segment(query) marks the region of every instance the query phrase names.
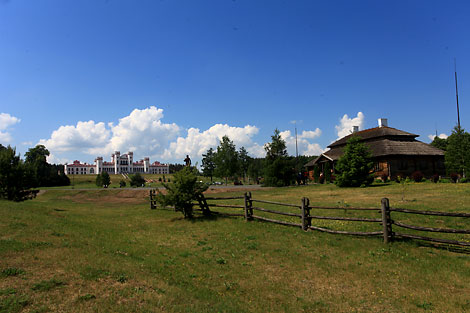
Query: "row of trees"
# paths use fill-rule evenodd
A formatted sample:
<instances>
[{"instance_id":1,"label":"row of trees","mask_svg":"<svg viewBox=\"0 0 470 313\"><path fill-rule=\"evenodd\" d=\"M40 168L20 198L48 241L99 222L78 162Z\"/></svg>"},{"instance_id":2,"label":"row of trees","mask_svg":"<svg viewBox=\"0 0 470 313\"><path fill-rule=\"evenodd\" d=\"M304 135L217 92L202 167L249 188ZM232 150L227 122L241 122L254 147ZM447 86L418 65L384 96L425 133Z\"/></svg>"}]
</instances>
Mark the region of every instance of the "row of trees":
<instances>
[{"instance_id":1,"label":"row of trees","mask_svg":"<svg viewBox=\"0 0 470 313\"><path fill-rule=\"evenodd\" d=\"M446 139L435 137L431 145L441 149L445 151L445 162L446 170L449 175L454 173L464 177L469 173L470 167L470 134L460 127L456 126L453 130L450 136Z\"/></svg>"},{"instance_id":2,"label":"row of trees","mask_svg":"<svg viewBox=\"0 0 470 313\"><path fill-rule=\"evenodd\" d=\"M233 142L228 136L224 136L216 149L210 148L206 153L202 155L202 174L207 177L210 177L212 182L214 176L224 178L226 185L229 178L233 178L236 182L240 176L244 179L249 178L258 183L260 177L264 177L264 184L268 186L286 186L291 184L296 181L297 174L303 170L303 165L311 158L303 156L296 158L288 156L285 141L281 138L279 130L277 128L271 138L271 142L265 145L266 158L253 158L249 156L247 151L243 146L238 150Z\"/></svg>"},{"instance_id":3,"label":"row of trees","mask_svg":"<svg viewBox=\"0 0 470 313\"><path fill-rule=\"evenodd\" d=\"M27 199L30 195L27 190L38 187L70 185L70 179L64 174L63 166L49 164L46 160L50 153L42 144L28 150L25 154L24 162L16 153L16 149L9 146L5 147L0 144L0 197L10 200L19 201Z\"/></svg>"}]
</instances>

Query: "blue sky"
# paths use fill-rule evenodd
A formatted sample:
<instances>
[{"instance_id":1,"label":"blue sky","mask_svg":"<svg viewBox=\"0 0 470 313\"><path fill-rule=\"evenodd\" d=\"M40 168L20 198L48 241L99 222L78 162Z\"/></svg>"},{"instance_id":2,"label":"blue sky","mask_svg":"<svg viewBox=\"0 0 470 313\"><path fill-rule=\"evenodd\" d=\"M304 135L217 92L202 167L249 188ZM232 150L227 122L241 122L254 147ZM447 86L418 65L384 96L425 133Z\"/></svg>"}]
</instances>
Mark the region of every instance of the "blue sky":
<instances>
[{"instance_id":1,"label":"blue sky","mask_svg":"<svg viewBox=\"0 0 470 313\"><path fill-rule=\"evenodd\" d=\"M457 61L462 126L467 127L470 72L468 31L470 27L470 3L466 1L267 1L246 0L76 1L45 0L41 1L0 0L0 144L15 146L21 155L37 143L45 144L52 154L51 162L66 162L77 159L91 163L97 155L108 159L113 150L133 150L136 158L150 156L152 160L181 163L187 153L197 161L207 149L216 146L219 138L226 134L240 147L245 146L252 156L263 156L263 146L277 128L282 132L291 154L295 154L294 121L299 135L299 149L302 154L318 154L355 124L364 129L377 126L377 118L388 117L390 126L418 134L425 143L434 132L449 134L456 121L454 74L454 57Z\"/></svg>"}]
</instances>

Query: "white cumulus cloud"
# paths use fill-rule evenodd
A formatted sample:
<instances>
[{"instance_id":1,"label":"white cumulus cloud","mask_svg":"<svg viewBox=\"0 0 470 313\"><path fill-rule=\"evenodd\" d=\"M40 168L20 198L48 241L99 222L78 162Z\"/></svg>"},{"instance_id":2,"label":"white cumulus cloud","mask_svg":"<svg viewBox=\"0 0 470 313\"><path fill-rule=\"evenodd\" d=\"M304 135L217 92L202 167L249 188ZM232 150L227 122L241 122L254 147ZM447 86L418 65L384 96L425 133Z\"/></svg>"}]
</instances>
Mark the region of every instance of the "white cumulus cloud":
<instances>
[{"instance_id":1,"label":"white cumulus cloud","mask_svg":"<svg viewBox=\"0 0 470 313\"><path fill-rule=\"evenodd\" d=\"M103 122L96 123L91 120L86 122L79 121L75 126L71 125L61 126L56 130L54 130L49 139L41 139L39 143L45 146L48 150L56 152L63 152L77 150L81 150L89 154L106 146L111 138L111 133L109 129L108 130Z\"/></svg>"},{"instance_id":2,"label":"white cumulus cloud","mask_svg":"<svg viewBox=\"0 0 470 313\"><path fill-rule=\"evenodd\" d=\"M310 141L321 136L322 132L318 127L313 131L310 130L306 131L304 130L303 132L297 135L297 143L298 151L299 155L309 155L307 156L318 155L325 151L319 144ZM295 155L295 151L296 141L295 134L292 134L290 130L280 132L281 139L285 140L287 149L289 155Z\"/></svg>"},{"instance_id":3,"label":"white cumulus cloud","mask_svg":"<svg viewBox=\"0 0 470 313\"><path fill-rule=\"evenodd\" d=\"M20 119L11 115L7 113L0 113L0 143L2 143L7 144L11 142L11 134L7 131L6 130L13 125L19 123Z\"/></svg>"},{"instance_id":4,"label":"white cumulus cloud","mask_svg":"<svg viewBox=\"0 0 470 313\"><path fill-rule=\"evenodd\" d=\"M231 126L227 124L216 124L207 129L191 128L184 130L174 123L163 123L163 110L153 106L143 109L135 109L128 115L119 119L115 124L102 121L80 121L75 125L64 125L53 131L49 139L40 139L39 144L44 144L51 154L49 161L63 163L79 158L85 154L92 157L102 156L106 159L115 151L127 152L132 150L136 159L146 157L163 162L172 162L182 163L186 155L190 156L196 164L209 148L217 148L223 136L228 136L234 143L238 149L245 147L251 157L264 157L266 153L263 145L253 140L259 132L258 127L251 125L240 127ZM313 141L322 135L322 131L318 128L314 130L305 130L298 135L299 154L310 155L317 155L324 151L320 145ZM295 137L288 130L281 133L286 142L290 156L295 154Z\"/></svg>"},{"instance_id":5,"label":"white cumulus cloud","mask_svg":"<svg viewBox=\"0 0 470 313\"><path fill-rule=\"evenodd\" d=\"M39 143L45 145L54 156L55 160L63 160L59 153L68 152L82 152L92 156L106 156L117 150L125 152L129 150L135 152L136 157L153 156L157 155L166 147L170 140L174 139L177 135L180 129L176 124L166 124L161 121L163 117L163 110L152 106L143 110L137 109L133 110L129 115L119 119L117 124L91 121L84 122L80 121L75 125L68 125L60 127L52 133L50 139L41 139Z\"/></svg>"},{"instance_id":6,"label":"white cumulus cloud","mask_svg":"<svg viewBox=\"0 0 470 313\"><path fill-rule=\"evenodd\" d=\"M358 112L356 117L352 118L350 118L346 113L340 120L340 124L335 126L338 138L338 139L344 137L352 133L353 126L358 126L360 130L362 130L364 125L364 115L362 112Z\"/></svg>"},{"instance_id":7,"label":"white cumulus cloud","mask_svg":"<svg viewBox=\"0 0 470 313\"><path fill-rule=\"evenodd\" d=\"M448 137L449 136L444 133L442 133L437 136L437 137L441 138L442 139L447 139ZM437 135L428 135L428 137L431 141L434 140L434 139L436 136Z\"/></svg>"},{"instance_id":8,"label":"white cumulus cloud","mask_svg":"<svg viewBox=\"0 0 470 313\"><path fill-rule=\"evenodd\" d=\"M217 124L202 132L197 128L191 128L187 130L186 137L178 137L175 141L170 143L169 147L163 153L162 158L167 159L183 159L187 154L196 159L200 158L208 149L217 147L222 137L226 135L233 141L237 148L245 147L249 153L255 152L259 150L256 143L252 142L252 137L258 133L259 129L255 126L247 125L243 127L235 127L224 124Z\"/></svg>"}]
</instances>

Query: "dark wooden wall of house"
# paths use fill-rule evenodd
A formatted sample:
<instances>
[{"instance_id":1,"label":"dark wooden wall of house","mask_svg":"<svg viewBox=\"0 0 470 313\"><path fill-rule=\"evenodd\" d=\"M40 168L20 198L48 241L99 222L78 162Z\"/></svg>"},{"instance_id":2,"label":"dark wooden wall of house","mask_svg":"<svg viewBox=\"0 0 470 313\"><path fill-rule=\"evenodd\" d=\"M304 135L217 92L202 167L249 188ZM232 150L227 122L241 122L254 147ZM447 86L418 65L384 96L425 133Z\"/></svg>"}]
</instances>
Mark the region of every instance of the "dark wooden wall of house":
<instances>
[{"instance_id":1,"label":"dark wooden wall of house","mask_svg":"<svg viewBox=\"0 0 470 313\"><path fill-rule=\"evenodd\" d=\"M431 178L434 174L441 175L445 175L444 156L404 156L402 157L397 157L388 159L389 167L390 171L389 174L390 178L394 179L398 176L405 177L410 177L416 171L421 171L426 178Z\"/></svg>"}]
</instances>

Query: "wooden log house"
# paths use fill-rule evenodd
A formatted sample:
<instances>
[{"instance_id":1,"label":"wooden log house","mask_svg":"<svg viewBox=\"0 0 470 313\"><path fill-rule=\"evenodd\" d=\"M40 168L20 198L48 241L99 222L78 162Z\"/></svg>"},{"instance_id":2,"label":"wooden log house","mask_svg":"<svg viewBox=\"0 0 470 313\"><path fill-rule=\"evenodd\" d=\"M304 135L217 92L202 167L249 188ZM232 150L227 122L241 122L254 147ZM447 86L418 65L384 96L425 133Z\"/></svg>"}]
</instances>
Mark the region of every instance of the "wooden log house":
<instances>
[{"instance_id":1,"label":"wooden log house","mask_svg":"<svg viewBox=\"0 0 470 313\"><path fill-rule=\"evenodd\" d=\"M330 163L330 168L334 170L335 164L342 155L348 140L353 136L358 136L369 147L373 157L374 163L374 176L379 177L386 176L390 179L394 179L398 176L405 177L411 177L412 173L416 171L421 171L425 177L430 177L434 175L445 175L444 155L444 151L422 142L416 140L417 135L393 128L388 127L387 119L379 119L379 126L374 128L358 131L355 126L352 133L334 142L327 147L330 149L305 165L311 179L313 179L313 170L316 164L322 173L327 162Z\"/></svg>"}]
</instances>

